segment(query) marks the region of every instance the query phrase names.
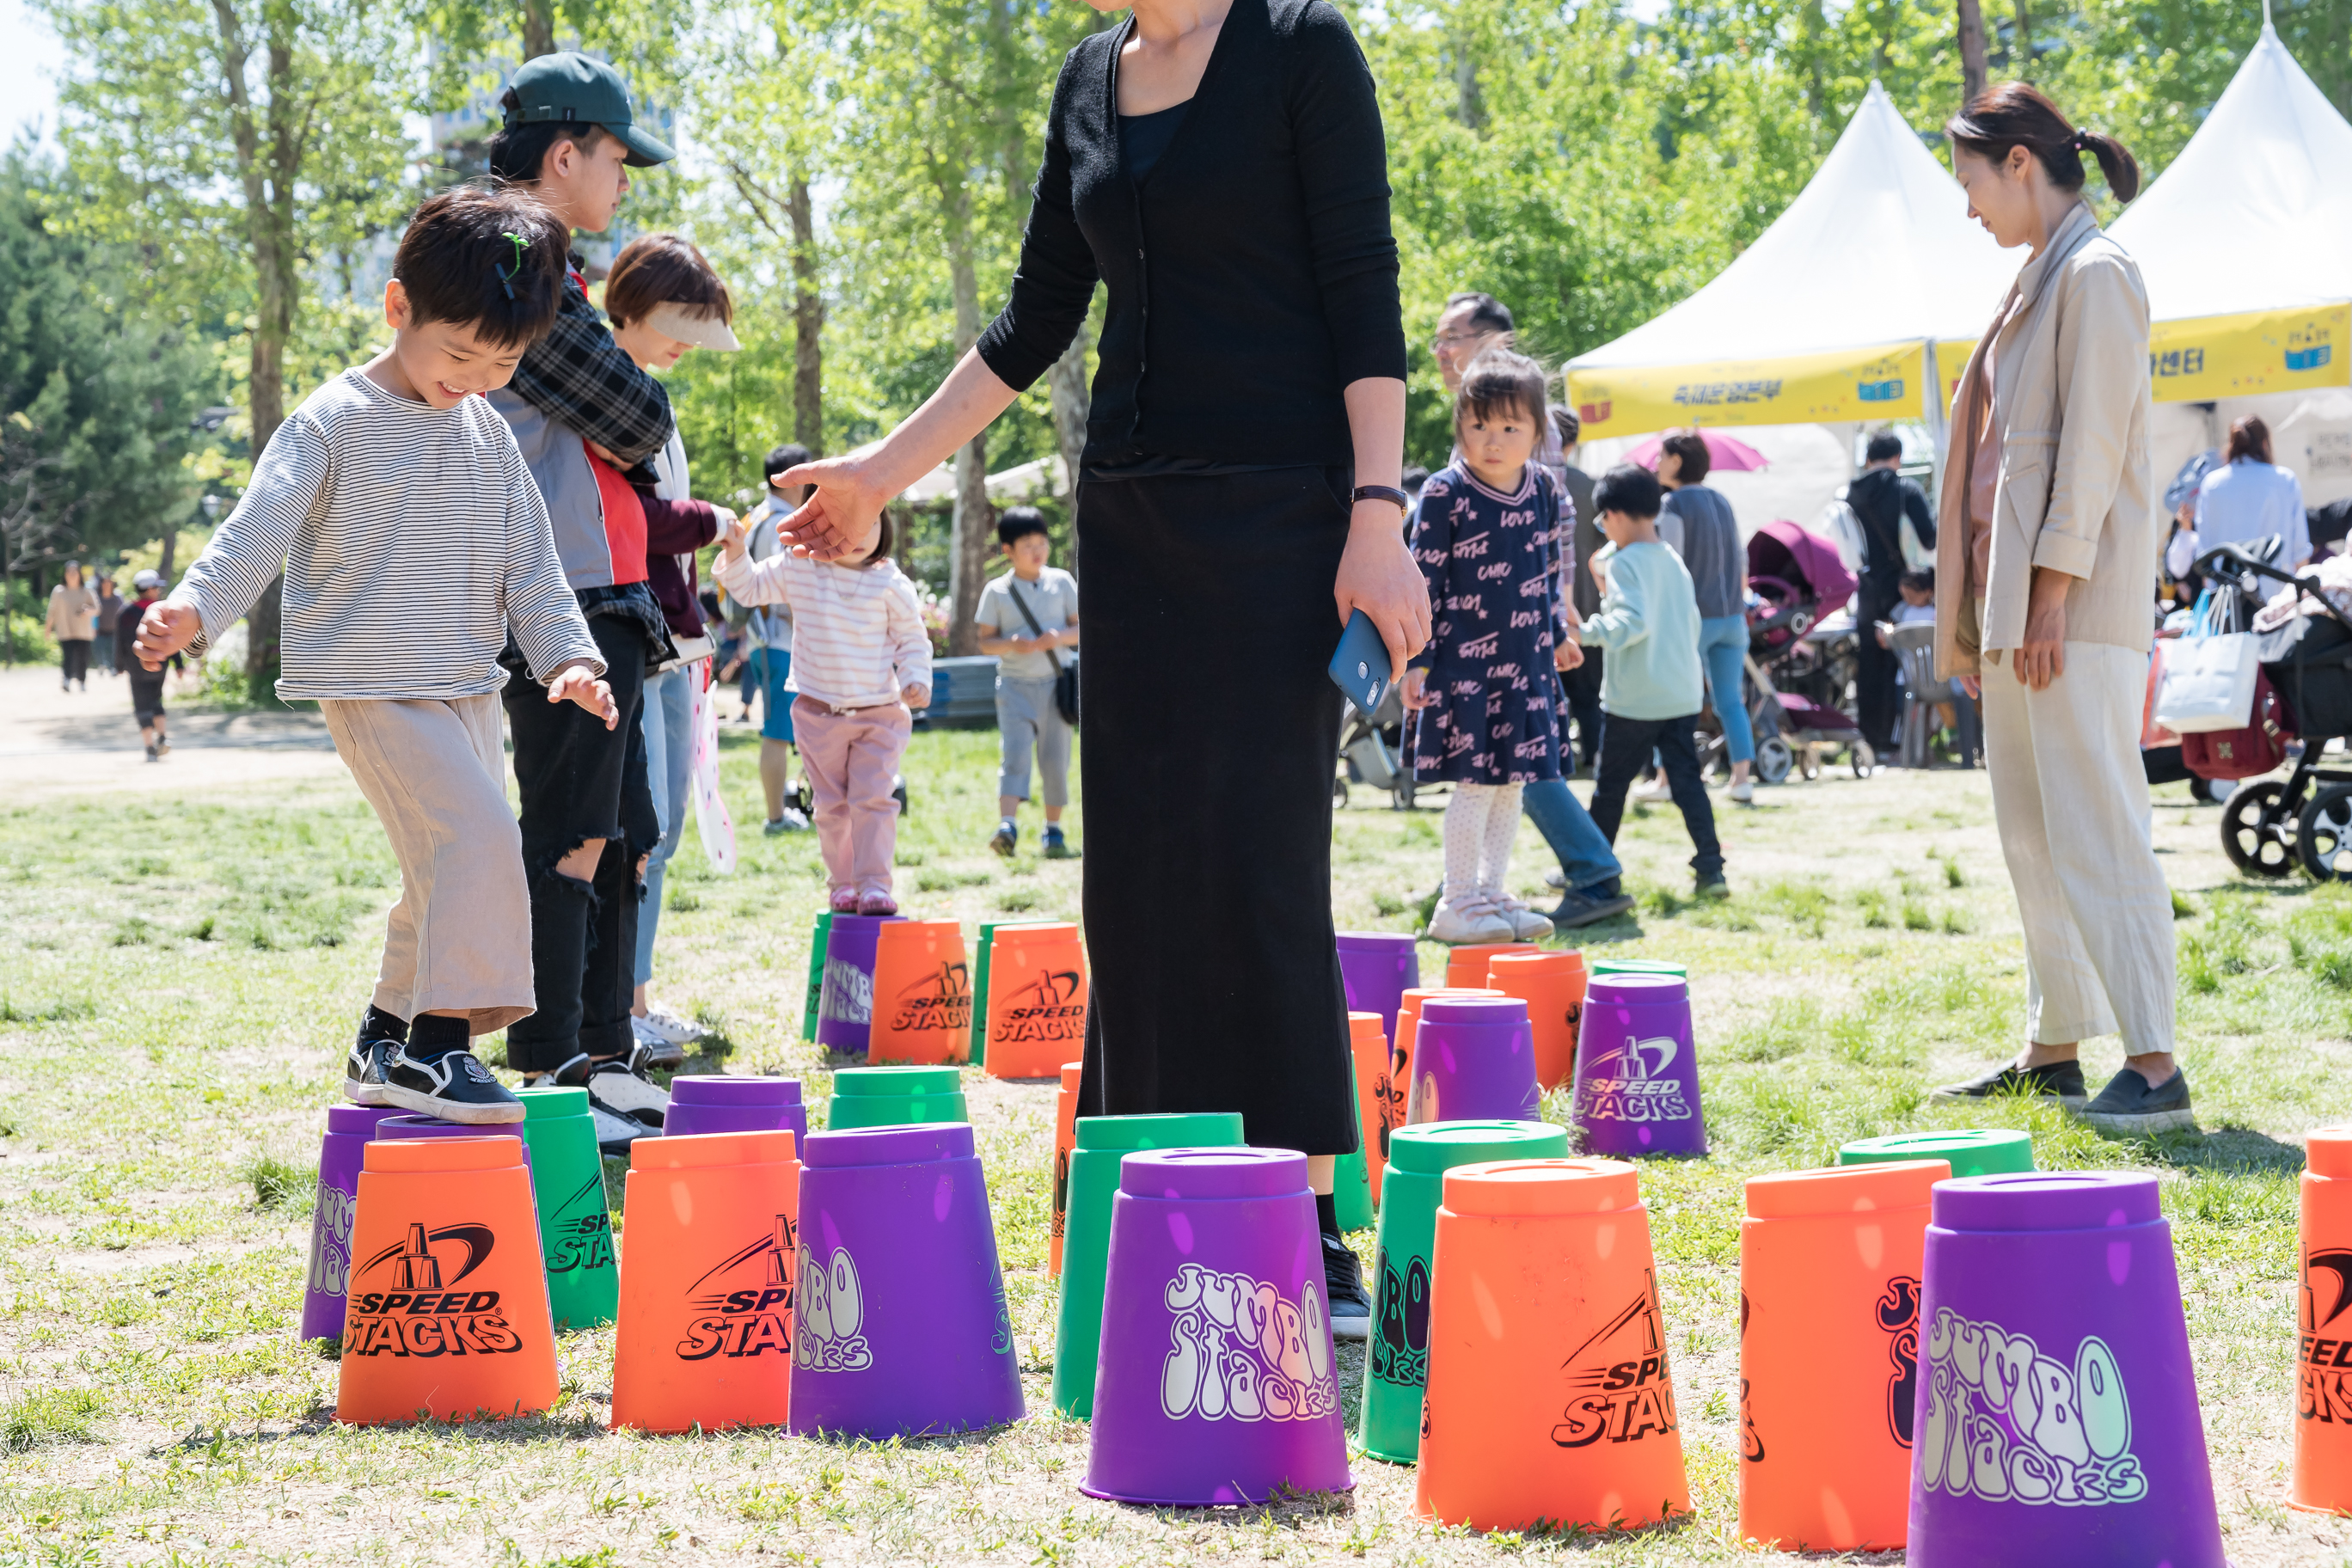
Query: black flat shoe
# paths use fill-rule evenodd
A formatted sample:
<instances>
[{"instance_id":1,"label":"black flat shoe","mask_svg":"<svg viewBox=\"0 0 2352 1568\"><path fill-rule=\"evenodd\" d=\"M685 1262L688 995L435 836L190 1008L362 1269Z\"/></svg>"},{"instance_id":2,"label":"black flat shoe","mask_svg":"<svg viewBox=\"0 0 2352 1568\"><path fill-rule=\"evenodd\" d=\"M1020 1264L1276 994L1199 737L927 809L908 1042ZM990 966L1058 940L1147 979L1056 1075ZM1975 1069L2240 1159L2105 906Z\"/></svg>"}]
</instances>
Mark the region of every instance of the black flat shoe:
<instances>
[{"instance_id":1,"label":"black flat shoe","mask_svg":"<svg viewBox=\"0 0 2352 1568\"><path fill-rule=\"evenodd\" d=\"M524 1106L468 1051L456 1049L430 1061L413 1058L404 1045L391 1054L383 1068L384 1102L415 1113L453 1122L471 1124L511 1124L524 1121Z\"/></svg>"},{"instance_id":2,"label":"black flat shoe","mask_svg":"<svg viewBox=\"0 0 2352 1568\"><path fill-rule=\"evenodd\" d=\"M354 1043L347 1056L343 1084L346 1100L356 1105L379 1108L391 1103L385 1097L384 1068L392 1056L402 1048L402 1042L387 1038L361 1038Z\"/></svg>"},{"instance_id":3,"label":"black flat shoe","mask_svg":"<svg viewBox=\"0 0 2352 1568\"><path fill-rule=\"evenodd\" d=\"M2151 1087L2142 1073L2127 1066L2117 1072L2097 1097L2081 1108L2083 1119L2099 1131L2131 1135L2142 1135L2174 1130L2193 1130L2197 1127L2184 1070L2178 1068L2163 1084Z\"/></svg>"},{"instance_id":4,"label":"black flat shoe","mask_svg":"<svg viewBox=\"0 0 2352 1568\"><path fill-rule=\"evenodd\" d=\"M1939 1100L1982 1099L2009 1094L2024 1094L2054 1098L2069 1110L2083 1110L2087 1097L2079 1061L2070 1060L2032 1068L2021 1068L2013 1063L2005 1064L1971 1079L1932 1090L1929 1098Z\"/></svg>"},{"instance_id":5,"label":"black flat shoe","mask_svg":"<svg viewBox=\"0 0 2352 1568\"><path fill-rule=\"evenodd\" d=\"M1339 1237L1324 1232L1320 1237L1326 1267L1327 1300L1334 1340L1363 1340L1369 1337L1372 1304L1362 1282L1360 1260L1350 1247Z\"/></svg>"}]
</instances>

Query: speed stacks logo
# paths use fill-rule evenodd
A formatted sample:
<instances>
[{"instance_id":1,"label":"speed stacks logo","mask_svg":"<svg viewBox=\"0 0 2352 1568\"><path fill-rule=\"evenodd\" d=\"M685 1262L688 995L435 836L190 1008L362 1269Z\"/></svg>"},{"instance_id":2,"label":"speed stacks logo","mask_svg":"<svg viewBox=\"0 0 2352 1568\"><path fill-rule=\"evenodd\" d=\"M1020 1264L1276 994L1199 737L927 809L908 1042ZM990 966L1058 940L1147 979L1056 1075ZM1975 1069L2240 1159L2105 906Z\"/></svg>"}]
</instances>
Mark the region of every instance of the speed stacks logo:
<instances>
[{"instance_id":1,"label":"speed stacks logo","mask_svg":"<svg viewBox=\"0 0 2352 1568\"><path fill-rule=\"evenodd\" d=\"M345 1332L343 1352L347 1356L427 1357L516 1352L522 1341L499 1310L500 1292L458 1287L488 1260L498 1243L490 1226L476 1224L447 1225L429 1229L423 1223L411 1223L405 1242L385 1248L357 1267Z\"/></svg>"}]
</instances>

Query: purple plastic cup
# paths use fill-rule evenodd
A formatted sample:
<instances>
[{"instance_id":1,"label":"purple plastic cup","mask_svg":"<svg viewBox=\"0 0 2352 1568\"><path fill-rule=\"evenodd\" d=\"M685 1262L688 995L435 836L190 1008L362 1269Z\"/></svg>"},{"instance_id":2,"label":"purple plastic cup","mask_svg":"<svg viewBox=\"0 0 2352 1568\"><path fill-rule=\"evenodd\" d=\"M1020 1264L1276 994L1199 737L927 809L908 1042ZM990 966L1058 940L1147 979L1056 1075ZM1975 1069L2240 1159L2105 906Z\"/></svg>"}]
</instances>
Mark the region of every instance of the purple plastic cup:
<instances>
[{"instance_id":1,"label":"purple plastic cup","mask_svg":"<svg viewBox=\"0 0 2352 1568\"><path fill-rule=\"evenodd\" d=\"M1983 1568L2025 1563L2169 1564L2169 1568L2226 1568L2171 1241L2154 1174L2083 1172L2002 1173L1940 1182L1933 1189L1924 1261L1907 1542L1911 1568Z\"/></svg>"},{"instance_id":2,"label":"purple plastic cup","mask_svg":"<svg viewBox=\"0 0 2352 1568\"><path fill-rule=\"evenodd\" d=\"M1534 1059L1533 1037L1525 1001L1517 997L1430 997L1423 1003L1413 1052L1406 1122L1411 1125L1443 1121L1538 1121L1540 1093Z\"/></svg>"},{"instance_id":3,"label":"purple plastic cup","mask_svg":"<svg viewBox=\"0 0 2352 1568\"><path fill-rule=\"evenodd\" d=\"M521 1123L459 1124L421 1115L397 1114L387 1115L377 1126L374 1136L380 1140L455 1137L513 1136L522 1142L521 1162L527 1169L531 1163L528 1142L521 1140Z\"/></svg>"},{"instance_id":4,"label":"purple plastic cup","mask_svg":"<svg viewBox=\"0 0 2352 1568\"><path fill-rule=\"evenodd\" d=\"M366 1144L382 1121L400 1115L398 1108L337 1105L329 1108L321 1149L300 1336L303 1341L342 1338L350 1267L350 1245L357 1199L357 1181Z\"/></svg>"},{"instance_id":5,"label":"purple plastic cup","mask_svg":"<svg viewBox=\"0 0 2352 1568\"><path fill-rule=\"evenodd\" d=\"M819 1005L816 1041L820 1046L843 1054L863 1056L868 1048L873 1001L873 982L878 931L883 924L904 917L870 917L835 913L830 924Z\"/></svg>"},{"instance_id":6,"label":"purple plastic cup","mask_svg":"<svg viewBox=\"0 0 2352 1568\"><path fill-rule=\"evenodd\" d=\"M1574 1114L1587 1152L1597 1156L1706 1155L1706 1150L1686 983L1681 976L1660 973L1618 973L1594 976L1590 983L1579 1026Z\"/></svg>"},{"instance_id":7,"label":"purple plastic cup","mask_svg":"<svg viewBox=\"0 0 2352 1568\"><path fill-rule=\"evenodd\" d=\"M965 1431L1018 1421L1025 1414L984 1179L969 1122L819 1131L805 1139L803 1155L790 1415L795 1434L837 1433L876 1439Z\"/></svg>"},{"instance_id":8,"label":"purple plastic cup","mask_svg":"<svg viewBox=\"0 0 2352 1568\"><path fill-rule=\"evenodd\" d=\"M1326 1492L1351 1488L1316 1215L1304 1155L1288 1151L1221 1147L1144 1151L1124 1155L1113 1205L1086 1494L1108 1500L1165 1506L1254 1505L1282 1489Z\"/></svg>"},{"instance_id":9,"label":"purple plastic cup","mask_svg":"<svg viewBox=\"0 0 2352 1568\"><path fill-rule=\"evenodd\" d=\"M1420 984L1415 939L1411 934L1379 932L1341 932L1337 935L1337 946L1349 1011L1380 1014L1384 1037L1393 1040L1403 990Z\"/></svg>"},{"instance_id":10,"label":"purple plastic cup","mask_svg":"<svg viewBox=\"0 0 2352 1568\"><path fill-rule=\"evenodd\" d=\"M799 1079L739 1075L685 1075L671 1080L670 1105L662 1129L666 1136L784 1130L794 1133L796 1148L807 1139L807 1113Z\"/></svg>"}]
</instances>

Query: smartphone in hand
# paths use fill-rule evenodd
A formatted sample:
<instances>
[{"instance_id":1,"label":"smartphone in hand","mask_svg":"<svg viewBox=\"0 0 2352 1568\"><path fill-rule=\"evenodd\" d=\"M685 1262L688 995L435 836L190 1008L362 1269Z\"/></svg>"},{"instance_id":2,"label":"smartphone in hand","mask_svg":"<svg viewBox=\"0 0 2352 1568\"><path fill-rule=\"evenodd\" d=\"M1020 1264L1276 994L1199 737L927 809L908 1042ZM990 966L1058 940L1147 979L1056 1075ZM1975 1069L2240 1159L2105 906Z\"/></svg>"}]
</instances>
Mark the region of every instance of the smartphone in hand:
<instances>
[{"instance_id":1,"label":"smartphone in hand","mask_svg":"<svg viewBox=\"0 0 2352 1568\"><path fill-rule=\"evenodd\" d=\"M1391 688L1391 663L1386 643L1367 615L1358 608L1352 614L1328 669L1331 679L1357 709L1368 715L1376 711Z\"/></svg>"}]
</instances>

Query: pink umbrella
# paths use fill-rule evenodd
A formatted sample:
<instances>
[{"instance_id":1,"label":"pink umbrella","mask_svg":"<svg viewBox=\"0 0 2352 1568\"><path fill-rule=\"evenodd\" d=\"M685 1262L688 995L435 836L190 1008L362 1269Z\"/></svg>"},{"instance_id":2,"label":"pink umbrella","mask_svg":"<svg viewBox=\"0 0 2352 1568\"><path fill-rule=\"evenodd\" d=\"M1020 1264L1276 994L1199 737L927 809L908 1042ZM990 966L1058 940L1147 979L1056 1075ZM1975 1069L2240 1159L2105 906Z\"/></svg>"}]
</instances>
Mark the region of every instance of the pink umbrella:
<instances>
[{"instance_id":1,"label":"pink umbrella","mask_svg":"<svg viewBox=\"0 0 2352 1568\"><path fill-rule=\"evenodd\" d=\"M1752 447L1714 429L1700 429L1699 434L1709 454L1711 470L1728 471L1756 471L1768 468L1768 458ZM1663 435L1652 437L1627 454L1624 461L1654 469L1657 468Z\"/></svg>"}]
</instances>

